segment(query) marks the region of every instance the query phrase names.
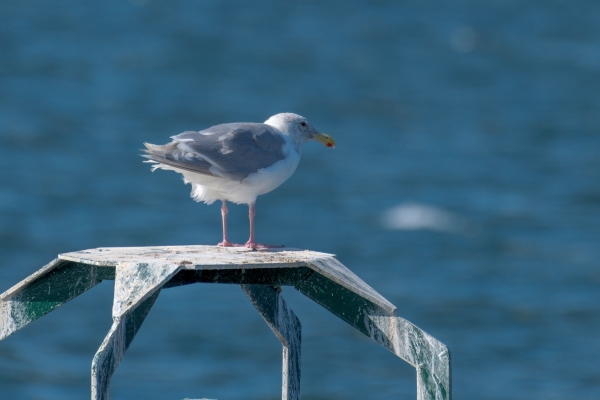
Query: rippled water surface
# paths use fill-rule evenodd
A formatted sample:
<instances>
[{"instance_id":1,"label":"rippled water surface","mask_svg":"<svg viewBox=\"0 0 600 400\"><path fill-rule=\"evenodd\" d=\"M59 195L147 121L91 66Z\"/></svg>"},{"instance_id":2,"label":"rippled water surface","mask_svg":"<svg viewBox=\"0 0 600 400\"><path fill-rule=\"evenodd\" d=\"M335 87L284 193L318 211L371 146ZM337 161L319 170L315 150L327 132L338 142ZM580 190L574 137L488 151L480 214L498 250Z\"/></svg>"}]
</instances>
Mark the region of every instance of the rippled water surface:
<instances>
[{"instance_id":1,"label":"rippled water surface","mask_svg":"<svg viewBox=\"0 0 600 400\"><path fill-rule=\"evenodd\" d=\"M138 155L142 142L163 143L177 133L232 121L263 121L279 111L299 112L338 141L336 150L308 143L295 176L275 191L258 199L257 240L331 253L397 306L400 314L449 346L453 353L453 391L456 399L595 399L600 391L600 229L600 7L597 2L461 1L302 3L189 1L1 2L0 16L0 291L4 291L54 258L58 253L102 246L213 244L220 239L220 206L195 204L177 174L160 170L152 174ZM114 399L156 398L279 399L281 346L237 285L203 285L164 290L113 378L112 393ZM89 396L91 358L111 325L112 282L105 282L0 343L0 397L8 399L81 399ZM415 370L289 287L283 293L303 323L302 391L305 399L370 399L415 398ZM234 241L247 240L247 207L230 206L230 231Z\"/></svg>"}]
</instances>

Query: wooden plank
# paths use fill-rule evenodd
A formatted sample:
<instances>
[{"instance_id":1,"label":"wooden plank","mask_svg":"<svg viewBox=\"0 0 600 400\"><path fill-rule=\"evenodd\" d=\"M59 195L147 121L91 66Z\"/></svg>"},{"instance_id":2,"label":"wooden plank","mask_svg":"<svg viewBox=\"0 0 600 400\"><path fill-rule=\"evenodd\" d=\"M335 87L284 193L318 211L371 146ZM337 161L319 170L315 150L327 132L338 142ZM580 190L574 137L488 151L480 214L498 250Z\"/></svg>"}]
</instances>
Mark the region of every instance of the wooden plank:
<instances>
[{"instance_id":1,"label":"wooden plank","mask_svg":"<svg viewBox=\"0 0 600 400\"><path fill-rule=\"evenodd\" d=\"M188 246L162 246L138 247L99 248L60 254L60 259L100 266L114 266L123 262L144 262L152 264L158 261L179 264L186 269L222 269L241 268L245 269L258 268L279 268L300 266L307 261L334 257L330 254L290 248L266 249L255 251L242 247L228 247L196 245Z\"/></svg>"},{"instance_id":2,"label":"wooden plank","mask_svg":"<svg viewBox=\"0 0 600 400\"><path fill-rule=\"evenodd\" d=\"M155 262L154 264L127 262L121 262L116 267L115 288L112 315L113 313L113 324L107 335L93 359L91 372L92 380L92 400L108 400L110 396L110 380L130 344L137 333L155 301L162 287L182 266L176 264Z\"/></svg>"},{"instance_id":3,"label":"wooden plank","mask_svg":"<svg viewBox=\"0 0 600 400\"><path fill-rule=\"evenodd\" d=\"M344 278L345 272L333 275L342 269L336 264L334 271L326 274L313 273L295 285L296 289L348 323L417 369L417 400L451 400L451 367L450 350L443 344L410 322L397 316L395 307L381 307L382 303L373 301L377 297L365 294L366 288L360 287L361 283L354 278L350 284L341 285L339 280ZM321 270L327 269L327 265L320 265Z\"/></svg>"},{"instance_id":4,"label":"wooden plank","mask_svg":"<svg viewBox=\"0 0 600 400\"><path fill-rule=\"evenodd\" d=\"M134 307L129 309L119 317L114 318L112 326L93 359L91 371L91 400L110 400L110 381L125 353L157 298L161 290L156 290L150 296Z\"/></svg>"},{"instance_id":5,"label":"wooden plank","mask_svg":"<svg viewBox=\"0 0 600 400\"><path fill-rule=\"evenodd\" d=\"M240 285L260 313L283 346L282 365L282 400L300 400L301 356L301 324L299 320L290 308L289 308L281 295L281 288L264 285Z\"/></svg>"},{"instance_id":6,"label":"wooden plank","mask_svg":"<svg viewBox=\"0 0 600 400\"><path fill-rule=\"evenodd\" d=\"M143 262L122 262L117 265L112 314L114 318L120 317L130 309L137 307L137 305L150 296L156 291L161 289L177 272L181 267L181 265L169 263L165 263L161 260L150 264Z\"/></svg>"},{"instance_id":7,"label":"wooden plank","mask_svg":"<svg viewBox=\"0 0 600 400\"><path fill-rule=\"evenodd\" d=\"M378 333L383 333L383 337L373 331L371 338L385 347L400 358L406 361L415 367L417 372L417 400L451 400L451 354L448 347L410 322L397 316L387 316L380 313L373 313L369 317Z\"/></svg>"},{"instance_id":8,"label":"wooden plank","mask_svg":"<svg viewBox=\"0 0 600 400\"><path fill-rule=\"evenodd\" d=\"M451 400L451 354L446 346L411 323L397 316L395 307L330 254L294 249L278 249L255 251L243 248L225 248L214 246L158 246L160 247L101 248L62 254L57 259L10 289L0 296L0 340L94 286L104 279L115 279L114 324L94 359L92 372L96 398L107 398L110 378L158 294L161 288L199 282L243 284L246 292L284 346L284 397L299 398L300 366L300 323L278 293L274 293L271 285L292 285L298 290L416 368L418 400ZM296 330L298 334L297 347L294 337Z\"/></svg>"},{"instance_id":9,"label":"wooden plank","mask_svg":"<svg viewBox=\"0 0 600 400\"><path fill-rule=\"evenodd\" d=\"M0 340L4 339L20 329L100 283L104 272L99 267L55 259L38 271L0 295Z\"/></svg>"}]
</instances>

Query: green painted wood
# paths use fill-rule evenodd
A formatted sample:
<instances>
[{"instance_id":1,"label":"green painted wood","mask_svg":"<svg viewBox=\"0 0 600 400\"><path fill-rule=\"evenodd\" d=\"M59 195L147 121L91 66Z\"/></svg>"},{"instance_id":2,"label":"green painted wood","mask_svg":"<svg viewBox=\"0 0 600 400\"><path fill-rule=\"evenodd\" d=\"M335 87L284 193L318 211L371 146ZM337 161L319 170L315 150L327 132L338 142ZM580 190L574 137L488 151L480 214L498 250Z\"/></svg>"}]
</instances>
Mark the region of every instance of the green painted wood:
<instances>
[{"instance_id":1,"label":"green painted wood","mask_svg":"<svg viewBox=\"0 0 600 400\"><path fill-rule=\"evenodd\" d=\"M378 312L383 312L389 315L393 313L382 310L374 304L356 293L342 286L330 279L318 273L313 272L303 280L294 284L297 290L325 308L366 335L371 337L377 335L378 328L374 326L368 316Z\"/></svg>"},{"instance_id":2,"label":"green painted wood","mask_svg":"<svg viewBox=\"0 0 600 400\"><path fill-rule=\"evenodd\" d=\"M224 248L212 246L165 246L167 247L101 248L64 254L0 296L0 340L106 279L115 279L114 324L94 359L92 373L96 398L107 398L110 378L161 289L199 282L241 284L261 314L289 351L284 369L288 368L288 388L296 381L291 371L296 367L289 360L298 360L297 370L298 394L299 390L299 342L296 356L289 336L283 335L282 315L294 326L296 319L279 294L274 295L272 286L288 285L292 286L416 368L418 400L451 400L451 354L446 346L411 323L397 316L394 306L329 254L291 249L252 251L241 248Z\"/></svg>"},{"instance_id":3,"label":"green painted wood","mask_svg":"<svg viewBox=\"0 0 600 400\"><path fill-rule=\"evenodd\" d=\"M116 272L113 306L112 312L113 318L117 318L132 309L156 291L161 289L180 269L181 265L157 261L151 264L144 262L122 262L117 265Z\"/></svg>"},{"instance_id":4,"label":"green painted wood","mask_svg":"<svg viewBox=\"0 0 600 400\"><path fill-rule=\"evenodd\" d=\"M301 356L301 323L293 311L289 308L281 295L281 288L264 285L241 285L242 288L282 344L283 348L282 361L282 400L300 400Z\"/></svg>"},{"instance_id":5,"label":"green painted wood","mask_svg":"<svg viewBox=\"0 0 600 400\"><path fill-rule=\"evenodd\" d=\"M245 284L252 285L287 286L294 286L295 283L304 279L304 277L312 273L310 268L303 266L299 266L295 268L258 268L246 269L242 268L224 269L202 269L198 270L182 269L163 287L168 288L197 283Z\"/></svg>"},{"instance_id":6,"label":"green painted wood","mask_svg":"<svg viewBox=\"0 0 600 400\"><path fill-rule=\"evenodd\" d=\"M101 267L55 259L39 271L0 295L0 341L25 326L95 286L108 277L114 275L113 268Z\"/></svg>"},{"instance_id":7,"label":"green painted wood","mask_svg":"<svg viewBox=\"0 0 600 400\"><path fill-rule=\"evenodd\" d=\"M417 371L417 400L451 400L451 362L449 349L443 344L410 322L395 315L395 310L385 309L329 278L315 272L307 276L295 285L296 289L375 341L386 348L397 356L415 367Z\"/></svg>"},{"instance_id":8,"label":"green painted wood","mask_svg":"<svg viewBox=\"0 0 600 400\"><path fill-rule=\"evenodd\" d=\"M153 264L123 261L116 266L115 279L115 288L113 306L113 324L110 330L93 359L91 372L92 382L92 400L108 400L110 396L110 380L128 348L157 298L161 289L177 272L182 267L177 264L157 262Z\"/></svg>"},{"instance_id":9,"label":"green painted wood","mask_svg":"<svg viewBox=\"0 0 600 400\"><path fill-rule=\"evenodd\" d=\"M140 303L137 307L130 309L121 316L114 319L113 324L107 335L93 358L91 371L92 389L91 396L92 400L110 400L110 381L119 364L142 324L159 295L160 290L157 290L147 298Z\"/></svg>"}]
</instances>

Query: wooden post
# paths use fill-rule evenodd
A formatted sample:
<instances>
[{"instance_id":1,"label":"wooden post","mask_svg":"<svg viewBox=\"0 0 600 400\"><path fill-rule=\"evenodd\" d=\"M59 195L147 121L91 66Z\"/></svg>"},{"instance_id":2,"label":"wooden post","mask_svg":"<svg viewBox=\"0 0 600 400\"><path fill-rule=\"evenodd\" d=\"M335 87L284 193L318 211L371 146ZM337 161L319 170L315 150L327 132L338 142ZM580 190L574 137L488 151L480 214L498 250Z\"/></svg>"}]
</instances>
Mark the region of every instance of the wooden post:
<instances>
[{"instance_id":1,"label":"wooden post","mask_svg":"<svg viewBox=\"0 0 600 400\"><path fill-rule=\"evenodd\" d=\"M107 335L93 359L91 372L92 386L92 400L110 400L110 380L128 348L158 296L163 285L179 270L180 266L175 264L155 264L151 266L146 263L140 263L122 262L116 266L115 289L113 308L113 324Z\"/></svg>"},{"instance_id":2,"label":"wooden post","mask_svg":"<svg viewBox=\"0 0 600 400\"><path fill-rule=\"evenodd\" d=\"M299 320L293 312L288 306L281 295L281 288L264 285L241 285L244 291L250 299L282 344L283 345L282 370L282 400L300 400L301 352L301 325Z\"/></svg>"},{"instance_id":3,"label":"wooden post","mask_svg":"<svg viewBox=\"0 0 600 400\"><path fill-rule=\"evenodd\" d=\"M329 254L293 249L274 249L254 252L244 248L227 248L212 246L171 246L166 247L102 248L62 254L55 260L1 295L0 300L0 341L8 336L104 280L115 280L115 291L113 307L113 325L94 358L92 366L92 399L109 399L110 379L161 290L191 283L234 283L240 285L283 345L282 399L300 399L300 366L301 326L296 316L286 304L277 288L282 285L293 286L299 291L416 368L417 376L417 400L451 400L451 358L449 348L408 321L396 315L396 308L378 293Z\"/></svg>"}]
</instances>

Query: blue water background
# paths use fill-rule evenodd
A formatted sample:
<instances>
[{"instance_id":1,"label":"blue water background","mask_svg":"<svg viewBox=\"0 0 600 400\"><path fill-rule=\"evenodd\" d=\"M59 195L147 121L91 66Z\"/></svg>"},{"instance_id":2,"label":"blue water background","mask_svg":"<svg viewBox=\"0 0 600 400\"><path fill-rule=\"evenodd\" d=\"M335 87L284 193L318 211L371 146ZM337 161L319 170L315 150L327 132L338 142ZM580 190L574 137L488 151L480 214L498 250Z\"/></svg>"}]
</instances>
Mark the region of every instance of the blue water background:
<instances>
[{"instance_id":1,"label":"blue water background","mask_svg":"<svg viewBox=\"0 0 600 400\"><path fill-rule=\"evenodd\" d=\"M151 172L138 155L142 142L165 143L171 135L224 122L263 121L277 112L295 111L335 138L339 146L334 151L315 143L306 144L297 173L277 190L258 199L257 240L331 253L397 306L400 314L452 348L455 399L575 399L600 397L600 42L600 3L593 1L367 1L331 2L115 1L6 1L0 3L0 292L7 289L63 252L106 246L212 244L220 240L220 206L198 204L189 199L189 189L174 172ZM204 284L164 290L112 379L114 399L175 399L203 397L222 399L280 399L281 345L237 286ZM105 282L0 343L0 399L89 399L91 358L111 325L112 282ZM289 287L282 292L303 323L302 391L305 399L369 399L416 398L414 369ZM407 205L451 216L449 224L390 225L385 216L390 208ZM230 233L235 242L247 240L247 207L231 206Z\"/></svg>"}]
</instances>

